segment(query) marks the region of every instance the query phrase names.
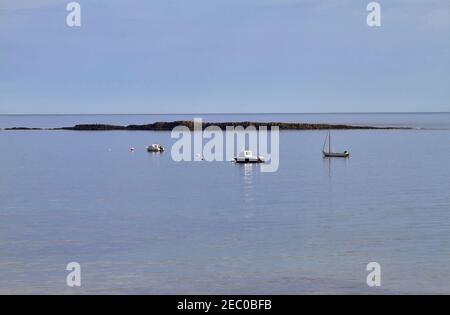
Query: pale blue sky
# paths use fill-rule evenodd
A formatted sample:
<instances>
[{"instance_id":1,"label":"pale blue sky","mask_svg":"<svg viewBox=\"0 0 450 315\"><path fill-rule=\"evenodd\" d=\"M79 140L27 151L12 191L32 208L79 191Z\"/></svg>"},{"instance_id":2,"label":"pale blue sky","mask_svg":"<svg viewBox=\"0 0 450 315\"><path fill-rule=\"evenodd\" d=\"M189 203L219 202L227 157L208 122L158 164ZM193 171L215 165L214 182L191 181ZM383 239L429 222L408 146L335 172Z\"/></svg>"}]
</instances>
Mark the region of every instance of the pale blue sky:
<instances>
[{"instance_id":1,"label":"pale blue sky","mask_svg":"<svg viewBox=\"0 0 450 315\"><path fill-rule=\"evenodd\" d=\"M66 4L71 1L51 0L0 0L0 114L21 113L138 113L315 112L450 111L450 0L379 0L382 7L382 27L370 29L366 23L366 5L371 1L357 0L98 0L80 0L82 11L82 27L70 29L66 24Z\"/></svg>"}]
</instances>

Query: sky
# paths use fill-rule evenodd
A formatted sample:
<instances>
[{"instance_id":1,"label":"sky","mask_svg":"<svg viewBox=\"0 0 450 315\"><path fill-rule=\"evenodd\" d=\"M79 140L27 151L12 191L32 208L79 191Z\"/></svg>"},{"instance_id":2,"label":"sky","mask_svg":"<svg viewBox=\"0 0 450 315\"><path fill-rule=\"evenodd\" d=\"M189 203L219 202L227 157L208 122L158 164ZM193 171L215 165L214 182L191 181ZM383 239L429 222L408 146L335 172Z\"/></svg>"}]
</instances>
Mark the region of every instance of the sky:
<instances>
[{"instance_id":1,"label":"sky","mask_svg":"<svg viewBox=\"0 0 450 315\"><path fill-rule=\"evenodd\" d=\"M450 0L381 0L381 27L370 28L366 22L368 0L81 0L81 27L68 27L66 23L66 5L71 1L55 0L0 0L0 114L159 113L302 113L341 112L417 112L450 111Z\"/></svg>"}]
</instances>

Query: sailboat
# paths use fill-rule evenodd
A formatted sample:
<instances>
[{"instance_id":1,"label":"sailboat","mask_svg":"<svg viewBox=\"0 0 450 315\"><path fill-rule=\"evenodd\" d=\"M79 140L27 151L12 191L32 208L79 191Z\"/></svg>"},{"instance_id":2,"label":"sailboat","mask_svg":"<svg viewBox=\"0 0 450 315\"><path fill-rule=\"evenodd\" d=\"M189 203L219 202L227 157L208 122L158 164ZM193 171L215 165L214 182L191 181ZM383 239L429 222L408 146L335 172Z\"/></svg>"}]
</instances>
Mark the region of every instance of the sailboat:
<instances>
[{"instance_id":1,"label":"sailboat","mask_svg":"<svg viewBox=\"0 0 450 315\"><path fill-rule=\"evenodd\" d=\"M338 157L345 158L349 157L350 153L347 150L343 152L332 152L331 149L331 135L329 130L328 133L325 139L322 152L324 157ZM328 151L326 151L326 145L328 141Z\"/></svg>"}]
</instances>

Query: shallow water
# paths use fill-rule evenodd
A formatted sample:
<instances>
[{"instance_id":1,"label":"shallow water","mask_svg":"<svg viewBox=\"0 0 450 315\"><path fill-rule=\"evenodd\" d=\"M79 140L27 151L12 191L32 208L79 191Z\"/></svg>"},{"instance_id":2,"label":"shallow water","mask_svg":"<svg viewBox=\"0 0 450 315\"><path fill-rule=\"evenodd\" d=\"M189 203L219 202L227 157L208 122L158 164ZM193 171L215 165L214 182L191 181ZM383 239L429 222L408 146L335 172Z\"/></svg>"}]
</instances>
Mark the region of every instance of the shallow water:
<instances>
[{"instance_id":1,"label":"shallow water","mask_svg":"<svg viewBox=\"0 0 450 315\"><path fill-rule=\"evenodd\" d=\"M0 293L95 293L223 294L330 293L450 293L450 130L350 130L333 132L333 143L336 148L350 148L350 159L327 160L320 157L325 131L285 131L280 134L280 167L276 173L261 173L258 165L236 165L229 162L173 162L169 151L159 155L146 153L145 146L151 143L163 143L169 148L174 141L168 132L146 132L0 131ZM80 262L82 270L82 288L70 288L65 285L66 264L72 261ZM366 264L372 261L380 262L382 271L382 287L375 289L366 286ZM41 124L50 127L81 122L41 116L33 127ZM2 116L1 125L20 125L27 120L6 122ZM428 118L416 117L416 126L429 124ZM120 117L120 124L136 123L134 118ZM86 119L109 123L108 117ZM448 114L438 120L449 125ZM129 151L130 146L137 148L134 153Z\"/></svg>"}]
</instances>

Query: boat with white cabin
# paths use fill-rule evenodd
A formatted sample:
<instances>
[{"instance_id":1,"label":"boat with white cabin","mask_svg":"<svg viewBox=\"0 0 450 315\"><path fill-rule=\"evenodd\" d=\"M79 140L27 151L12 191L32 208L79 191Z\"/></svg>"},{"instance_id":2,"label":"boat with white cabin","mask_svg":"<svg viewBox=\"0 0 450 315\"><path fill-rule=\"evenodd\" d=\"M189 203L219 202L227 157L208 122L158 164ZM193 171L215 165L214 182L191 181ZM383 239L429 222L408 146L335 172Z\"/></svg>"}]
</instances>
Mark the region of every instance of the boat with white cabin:
<instances>
[{"instance_id":1,"label":"boat with white cabin","mask_svg":"<svg viewBox=\"0 0 450 315\"><path fill-rule=\"evenodd\" d=\"M153 144L147 147L147 149L148 152L162 152L164 151L164 147L162 145L158 144Z\"/></svg>"},{"instance_id":2,"label":"boat with white cabin","mask_svg":"<svg viewBox=\"0 0 450 315\"><path fill-rule=\"evenodd\" d=\"M242 150L238 155L238 156L233 159L235 163L263 163L265 162L264 157L260 156L254 156L251 150Z\"/></svg>"}]
</instances>

